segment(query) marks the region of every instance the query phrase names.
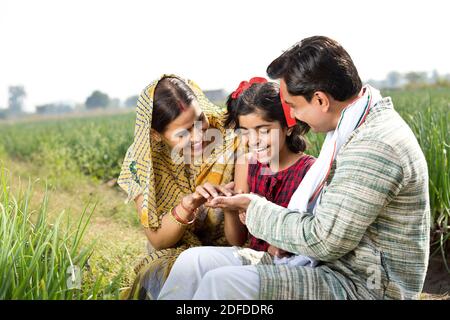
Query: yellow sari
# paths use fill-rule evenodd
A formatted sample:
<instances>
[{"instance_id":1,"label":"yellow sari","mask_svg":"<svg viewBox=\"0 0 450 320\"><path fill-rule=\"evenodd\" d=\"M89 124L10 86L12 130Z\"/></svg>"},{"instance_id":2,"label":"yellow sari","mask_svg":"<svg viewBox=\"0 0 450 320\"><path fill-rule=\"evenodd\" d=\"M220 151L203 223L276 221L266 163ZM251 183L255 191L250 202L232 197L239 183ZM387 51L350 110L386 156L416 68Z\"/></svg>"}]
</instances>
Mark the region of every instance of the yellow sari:
<instances>
[{"instance_id":1,"label":"yellow sari","mask_svg":"<svg viewBox=\"0 0 450 320\"><path fill-rule=\"evenodd\" d=\"M143 90L137 102L136 119L134 141L127 151L118 180L119 186L128 193L128 201L134 200L139 194L143 194L143 204L140 218L142 225L146 228L158 229L161 224L161 219L170 209L181 201L182 197L195 191L196 186L209 182L215 184L224 184L233 180L234 166L234 152L238 145L237 139L234 134L226 132L223 125L223 118L225 110L211 103L205 96L199 87L192 80L186 80L174 75L164 75ZM210 126L220 130L222 134L223 141L204 162L191 166L192 175L187 174L185 170L185 163L179 159L175 159L168 146L162 142L151 140L150 131L152 121L153 97L156 85L163 77L175 77L186 82L194 92L202 110L208 118ZM128 295L129 299L156 299L166 279L173 264L180 253L191 247L205 245L226 245L223 229L223 212L219 209L209 209L203 208L203 219L198 219L194 225L187 228L181 240L172 248L151 251L135 269L137 276Z\"/></svg>"}]
</instances>

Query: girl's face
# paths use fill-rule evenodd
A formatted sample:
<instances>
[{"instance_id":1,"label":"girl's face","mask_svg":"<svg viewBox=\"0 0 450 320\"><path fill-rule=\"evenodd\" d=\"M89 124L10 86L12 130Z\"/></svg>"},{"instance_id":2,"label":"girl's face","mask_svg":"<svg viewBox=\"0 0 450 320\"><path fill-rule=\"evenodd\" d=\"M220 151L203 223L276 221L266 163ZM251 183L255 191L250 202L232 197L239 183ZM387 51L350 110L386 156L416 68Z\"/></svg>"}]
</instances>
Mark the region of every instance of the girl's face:
<instances>
[{"instance_id":1,"label":"girl's face","mask_svg":"<svg viewBox=\"0 0 450 320\"><path fill-rule=\"evenodd\" d=\"M191 148L191 154L201 154L205 146L206 146L204 136L205 131L209 128L209 123L207 118L200 108L198 103L195 99L180 115L171 122L169 124L161 135L163 141L172 149L176 148L180 150L185 150L185 148ZM157 119L152 120L157 122Z\"/></svg>"},{"instance_id":2,"label":"girl's face","mask_svg":"<svg viewBox=\"0 0 450 320\"><path fill-rule=\"evenodd\" d=\"M243 115L239 116L239 130L244 142L248 145L250 151L260 163L268 163L279 155L280 150L282 150L286 143L287 128L282 128L278 121L269 121L265 120L262 113L258 111L247 115Z\"/></svg>"}]
</instances>

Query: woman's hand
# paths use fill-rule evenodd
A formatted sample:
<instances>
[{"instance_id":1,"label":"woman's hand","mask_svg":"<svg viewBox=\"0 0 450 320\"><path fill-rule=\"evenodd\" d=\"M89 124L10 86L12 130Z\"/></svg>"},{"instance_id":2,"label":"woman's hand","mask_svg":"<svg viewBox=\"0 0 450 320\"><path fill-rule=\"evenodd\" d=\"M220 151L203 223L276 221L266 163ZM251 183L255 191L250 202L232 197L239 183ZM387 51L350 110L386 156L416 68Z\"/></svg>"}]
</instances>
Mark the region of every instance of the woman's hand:
<instances>
[{"instance_id":1,"label":"woman's hand","mask_svg":"<svg viewBox=\"0 0 450 320\"><path fill-rule=\"evenodd\" d=\"M202 185L196 187L195 192L189 195L185 196L182 200L182 205L187 209L193 211L202 205L210 201L216 197L223 196L227 196L229 197L235 194L233 190L234 186L234 182L231 182L225 185L214 185L210 183L206 183Z\"/></svg>"}]
</instances>

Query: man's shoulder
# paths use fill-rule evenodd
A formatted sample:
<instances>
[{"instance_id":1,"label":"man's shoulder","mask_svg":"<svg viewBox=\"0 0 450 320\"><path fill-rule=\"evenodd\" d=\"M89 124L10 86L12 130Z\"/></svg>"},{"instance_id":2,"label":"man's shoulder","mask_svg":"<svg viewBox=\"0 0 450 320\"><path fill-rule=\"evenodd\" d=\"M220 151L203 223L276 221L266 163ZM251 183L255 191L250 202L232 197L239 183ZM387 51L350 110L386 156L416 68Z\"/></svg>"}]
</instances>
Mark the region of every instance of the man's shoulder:
<instances>
[{"instance_id":1,"label":"man's shoulder","mask_svg":"<svg viewBox=\"0 0 450 320\"><path fill-rule=\"evenodd\" d=\"M401 116L394 109L391 99L388 97L381 100L373 110L369 114L366 121L358 128L354 132L351 139L347 142L350 144L368 144L373 143L379 146L383 146L388 150L392 149L397 150L410 148L415 153L419 147L415 136L411 129Z\"/></svg>"},{"instance_id":2,"label":"man's shoulder","mask_svg":"<svg viewBox=\"0 0 450 320\"><path fill-rule=\"evenodd\" d=\"M344 150L342 150L342 156L348 155L351 156L356 153L360 156L367 157L376 157L384 161L394 163L401 166L406 173L412 171L421 172L426 169L426 160L415 136L411 129L398 113L392 107L390 100L382 100L388 107L383 106L378 110L359 128L354 133L347 143ZM346 153L345 149L354 151Z\"/></svg>"}]
</instances>

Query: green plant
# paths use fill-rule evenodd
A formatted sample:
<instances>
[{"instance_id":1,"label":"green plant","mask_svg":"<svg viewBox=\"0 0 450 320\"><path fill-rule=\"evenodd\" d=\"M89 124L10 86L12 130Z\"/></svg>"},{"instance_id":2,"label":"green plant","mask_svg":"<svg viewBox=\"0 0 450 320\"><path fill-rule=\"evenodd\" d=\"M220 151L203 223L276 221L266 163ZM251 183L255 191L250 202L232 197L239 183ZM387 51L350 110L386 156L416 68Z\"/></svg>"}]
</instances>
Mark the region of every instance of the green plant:
<instances>
[{"instance_id":1,"label":"green plant","mask_svg":"<svg viewBox=\"0 0 450 320\"><path fill-rule=\"evenodd\" d=\"M32 183L28 184L26 191L19 190L17 195L13 194L10 187L8 174L6 169L0 166L0 299L94 299L118 295L118 277L105 285L103 277L94 278L87 270L89 258L93 249L92 245L82 246L82 239L94 211L95 205L89 212L87 205L76 223L72 225L69 220L64 222L65 212L61 213L57 219L52 224L48 219L48 193L46 192L38 209L33 211L30 207L30 200L32 196Z\"/></svg>"}]
</instances>

